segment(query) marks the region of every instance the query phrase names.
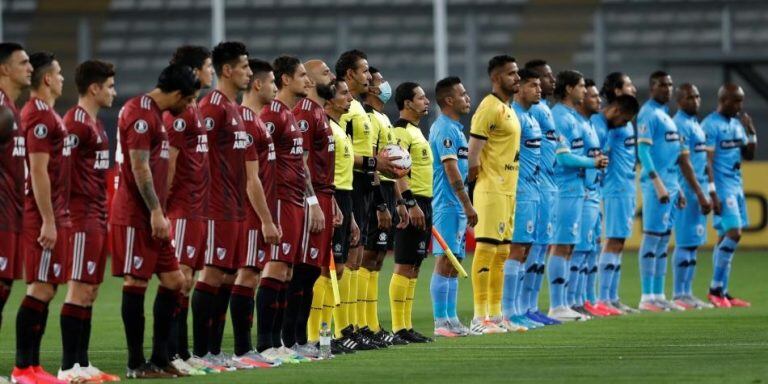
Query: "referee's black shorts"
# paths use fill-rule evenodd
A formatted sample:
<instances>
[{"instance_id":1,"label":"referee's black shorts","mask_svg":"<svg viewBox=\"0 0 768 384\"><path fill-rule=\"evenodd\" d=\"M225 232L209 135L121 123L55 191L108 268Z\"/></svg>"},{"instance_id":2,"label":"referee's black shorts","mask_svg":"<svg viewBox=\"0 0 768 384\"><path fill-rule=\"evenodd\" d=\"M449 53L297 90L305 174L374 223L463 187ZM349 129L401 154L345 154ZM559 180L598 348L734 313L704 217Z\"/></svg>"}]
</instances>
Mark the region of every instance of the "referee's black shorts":
<instances>
[{"instance_id":1,"label":"referee's black shorts","mask_svg":"<svg viewBox=\"0 0 768 384\"><path fill-rule=\"evenodd\" d=\"M394 181L381 181L381 189L384 200L387 204L393 220L393 223L389 230L382 230L378 228L377 210L374 203L370 203L369 218L367 229L367 241L364 243L365 249L369 251L384 252L392 248L394 237L394 229L397 217L396 206L396 202L394 188Z\"/></svg>"},{"instance_id":2,"label":"referee's black shorts","mask_svg":"<svg viewBox=\"0 0 768 384\"><path fill-rule=\"evenodd\" d=\"M364 245L367 241L367 228L370 217L369 216L370 207L372 203L373 196L372 192L371 177L361 172L353 172L353 190L351 195L352 203L352 209L356 223L360 229L360 236L359 245ZM376 220L375 215L372 220Z\"/></svg>"},{"instance_id":3,"label":"referee's black shorts","mask_svg":"<svg viewBox=\"0 0 768 384\"><path fill-rule=\"evenodd\" d=\"M405 229L396 229L394 241L394 251L395 263L419 267L426 256L428 247L431 240L432 216L432 209L431 198L416 195L415 198L418 205L423 212L425 217L425 230L419 230L410 223Z\"/></svg>"},{"instance_id":4,"label":"referee's black shorts","mask_svg":"<svg viewBox=\"0 0 768 384\"><path fill-rule=\"evenodd\" d=\"M341 226L334 229L334 232L332 240L332 247L334 258L334 262L337 264L344 264L347 260L350 247L350 243L352 216L352 191L336 190L334 197L343 216L343 222ZM328 222L327 217L325 222Z\"/></svg>"}]
</instances>

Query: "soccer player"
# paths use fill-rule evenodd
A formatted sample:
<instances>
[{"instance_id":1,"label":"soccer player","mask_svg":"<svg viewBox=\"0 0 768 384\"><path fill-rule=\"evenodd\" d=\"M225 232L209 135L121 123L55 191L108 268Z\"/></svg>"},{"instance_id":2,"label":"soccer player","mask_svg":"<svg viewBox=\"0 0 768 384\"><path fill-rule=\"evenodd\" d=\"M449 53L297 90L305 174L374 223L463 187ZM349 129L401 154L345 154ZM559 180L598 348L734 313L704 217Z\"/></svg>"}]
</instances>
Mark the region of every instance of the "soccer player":
<instances>
[{"instance_id":1,"label":"soccer player","mask_svg":"<svg viewBox=\"0 0 768 384\"><path fill-rule=\"evenodd\" d=\"M477 213L472 205L464 183L468 172L468 145L460 119L469 113L471 106L470 98L460 79L456 77L448 77L438 81L435 87L435 97L442 112L430 128L429 140L431 151L435 155L433 163L433 189L434 197L432 201L433 221L435 228L444 238L450 250L461 261L465 255L465 235L467 226L474 227L477 222ZM430 284L435 325L434 336L451 337L477 335L459 321L457 312L458 290L458 273L435 239L432 246L436 261Z\"/></svg>"},{"instance_id":2,"label":"soccer player","mask_svg":"<svg viewBox=\"0 0 768 384\"><path fill-rule=\"evenodd\" d=\"M636 202L635 194L636 134L631 120L637 113L636 89L629 76L620 72L613 72L606 77L601 90L601 95L608 103L601 113L593 116L592 121L598 131L603 151L609 159L609 164L605 171L602 188L605 224L605 244L598 261L599 285L597 304L590 302L597 310L616 315L624 313L634 313L638 311L621 302L618 291L621 273L622 254L626 240L631 234Z\"/></svg>"},{"instance_id":3,"label":"soccer player","mask_svg":"<svg viewBox=\"0 0 768 384\"><path fill-rule=\"evenodd\" d=\"M704 211L708 211L709 202L697 182L688 158L688 146L681 139L677 126L669 115L666 105L670 100L673 92L673 84L671 76L662 71L657 71L650 75L651 98L641 107L638 119L638 156L643 167L641 178L641 184L643 195L643 238L639 252L642 294L639 309L654 312L685 309L666 299L664 288L667 264L667 249L672 227L672 203L683 208L686 203L685 196L679 193L679 169L691 185L699 198L699 203Z\"/></svg>"},{"instance_id":4,"label":"soccer player","mask_svg":"<svg viewBox=\"0 0 768 384\"><path fill-rule=\"evenodd\" d=\"M113 275L123 277L122 304L121 310L128 350L128 364L126 376L130 378L168 378L186 375L170 365L167 350L174 313L177 307L179 293L184 283L184 276L179 270L170 239L170 225L164 209L167 195L169 146L166 131L162 121L162 113L167 110L179 115L193 101L201 85L190 67L171 64L161 72L156 87L149 93L132 98L122 107L118 123L118 142L116 160L120 166L119 183L113 199L110 214L110 225ZM151 360L146 362L143 351L144 331L144 299L149 280L153 274L157 274L160 282L153 309L154 316Z\"/></svg>"},{"instance_id":5,"label":"soccer player","mask_svg":"<svg viewBox=\"0 0 768 384\"><path fill-rule=\"evenodd\" d=\"M696 204L688 204L684 207L673 210L675 233L675 246L673 259L674 303L686 309L712 308L712 304L703 301L695 297L692 292L692 285L696 264L697 248L706 242L706 217L709 212L701 210L700 206ZM690 151L690 161L693 168L693 172L700 186L707 186L706 191L711 196L715 194L714 188L708 188L715 183L711 168L707 166L707 149L706 136L697 119L701 100L699 92L695 85L688 83L683 83L677 88L676 99L678 110L673 119L679 131L683 141L687 143ZM684 180L679 180L687 201L693 201L697 199L696 192L692 186Z\"/></svg>"},{"instance_id":6,"label":"soccer player","mask_svg":"<svg viewBox=\"0 0 768 384\"><path fill-rule=\"evenodd\" d=\"M199 104L200 113L207 135L210 176L206 250L204 256L204 266L195 287L192 298L193 332L193 355L217 366L234 369L247 367L221 351L224 324L236 271L236 261L245 244L243 229L245 219L246 189L245 153L249 142L236 101L239 93L247 89L252 73L248 64L248 53L243 43L232 41L220 42L212 51L212 63L218 79L216 89L206 95Z\"/></svg>"},{"instance_id":7,"label":"soccer player","mask_svg":"<svg viewBox=\"0 0 768 384\"><path fill-rule=\"evenodd\" d=\"M194 274L202 269L206 243L207 211L210 182L210 170L208 158L208 138L196 102L192 102L181 115L175 116L169 111L164 112L163 120L167 130L170 145L169 150L168 184L169 190L167 211L171 226L171 235L174 242L175 254L185 281L181 294L178 313L175 318L169 352L172 365L181 371L193 375L200 375L211 371L201 359L193 357L189 352L187 323L190 292L194 285ZM181 46L175 51L170 63L188 66L193 69L203 88L208 88L212 85L213 69L209 50L200 46Z\"/></svg>"},{"instance_id":8,"label":"soccer player","mask_svg":"<svg viewBox=\"0 0 768 384\"><path fill-rule=\"evenodd\" d=\"M64 124L69 132L72 147L70 156L71 168L70 210L72 225L70 240L72 251L70 262L68 290L61 316L62 344L63 348L62 365L58 374L59 380L70 381L80 379L104 381L119 381L119 377L104 373L90 364L88 350L92 326L92 308L105 271L107 248L107 190L106 172L109 168L109 140L102 123L98 118L99 109L111 107L115 96L115 69L111 63L96 60L82 62L75 70L75 82L79 96L77 105L69 110L64 117Z\"/></svg>"},{"instance_id":9,"label":"soccer player","mask_svg":"<svg viewBox=\"0 0 768 384\"><path fill-rule=\"evenodd\" d=\"M415 330L412 323L412 312L415 296L416 284L422 261L427 255L427 244L431 239L432 215L432 205L433 159L430 145L418 127L419 121L429 113L429 102L424 91L416 82L405 82L396 87L395 98L400 115L400 119L394 123L393 133L398 145L409 153L412 159L412 166L408 175L397 180L399 190L403 201L399 202L408 210L408 221L399 223L395 233L394 246L395 265L389 288L393 332L401 338L411 343L424 343L434 341Z\"/></svg>"},{"instance_id":10,"label":"soccer player","mask_svg":"<svg viewBox=\"0 0 768 384\"><path fill-rule=\"evenodd\" d=\"M22 278L23 266L23 257L21 252L22 208L24 203L25 149L25 139L20 120L20 115L15 103L22 91L30 85L33 69L28 56L20 44L7 42L0 44L0 111L2 123L0 127L0 184L0 199L4 202L0 207L0 326L2 322L2 311L11 291L13 280Z\"/></svg>"},{"instance_id":11,"label":"soccer player","mask_svg":"<svg viewBox=\"0 0 768 384\"><path fill-rule=\"evenodd\" d=\"M541 102L531 105L529 112L538 123L542 132L543 138L540 149L539 196L540 202L537 216L534 242L530 250L524 267L525 271L522 287L521 306L529 313L532 320L545 324L559 324L559 321L550 318L540 311L538 307L539 292L544 277L547 249L554 232L554 211L557 189L554 179L555 154L559 136L547 100L553 93L555 85L555 77L549 65L544 60L536 59L526 63L525 68L536 72L540 75L541 97Z\"/></svg>"},{"instance_id":12,"label":"soccer player","mask_svg":"<svg viewBox=\"0 0 768 384\"><path fill-rule=\"evenodd\" d=\"M589 122L579 115L576 109L584 100L586 93L584 77L580 72L568 70L558 73L554 94L559 101L552 111L557 131L560 135L560 143L556 150L555 181L558 189L555 212L554 235L550 252L548 275L550 284L550 305L549 316L559 321L575 321L586 320L585 316L568 307L566 299L566 291L571 254L581 235L580 226L582 219L583 202L586 196L585 189L585 170L589 168L605 168L608 159L602 155L587 158L585 148L585 136L589 129Z\"/></svg>"},{"instance_id":13,"label":"soccer player","mask_svg":"<svg viewBox=\"0 0 768 384\"><path fill-rule=\"evenodd\" d=\"M29 170L23 218L22 248L24 252L27 291L19 309L16 321L16 364L12 374L12 381L41 380L57 380L40 366L40 344L47 324L48 306L56 294L57 286L69 280L66 273L69 251L69 234L71 227L69 204L71 141L60 117L53 108L57 98L62 95L63 78L58 60L49 52L38 52L30 55L29 60L33 67L30 98L21 110L21 128L25 135L27 146L27 165Z\"/></svg>"},{"instance_id":14,"label":"soccer player","mask_svg":"<svg viewBox=\"0 0 768 384\"><path fill-rule=\"evenodd\" d=\"M722 86L718 92L718 108L705 119L702 124L706 137L706 142L709 149L707 164L714 171L715 188L710 184L710 190L716 190L715 207L719 208L715 213L714 226L718 233L719 239L713 255L714 265L708 298L716 307L747 307L751 305L748 301L729 295L728 287L733 256L743 229L748 223L740 167L742 159L749 161L754 159L757 143L756 129L749 115L742 110L745 96L743 89L735 84L729 83Z\"/></svg>"},{"instance_id":15,"label":"soccer player","mask_svg":"<svg viewBox=\"0 0 768 384\"><path fill-rule=\"evenodd\" d=\"M469 169L467 179L474 194L473 204L478 214L478 222L475 228L477 244L472 265L472 279L474 303L474 317L470 326L474 332L486 334L507 332L501 325L501 302L503 279L503 265L509 253L509 246L512 236L519 162L520 123L510 105L511 98L519 89L518 65L512 56L501 55L491 58L486 69L492 85L492 92L482 100L472 118L469 143Z\"/></svg>"},{"instance_id":16,"label":"soccer player","mask_svg":"<svg viewBox=\"0 0 768 384\"><path fill-rule=\"evenodd\" d=\"M261 117L272 136L275 145L277 182L275 188L277 197L277 225L282 232L280 243L274 246L269 259L264 265L257 301L257 312L273 313L274 323L269 334L259 325L257 347L258 352L271 360L279 359L284 362L300 362L308 359L288 348L295 344L295 323L305 286L310 290L317 276L312 268L292 268L300 263L304 244L304 231L316 233L325 229L325 218L314 191L304 149L302 129L296 122L292 109L302 97L306 97L310 86L310 81L304 66L298 58L290 56L280 56L273 61L274 76L278 92L274 100L261 111Z\"/></svg>"},{"instance_id":17,"label":"soccer player","mask_svg":"<svg viewBox=\"0 0 768 384\"><path fill-rule=\"evenodd\" d=\"M504 288L502 300L502 308L504 315L503 327L512 332L522 332L545 325L526 316L527 308L522 308L521 301L522 291L520 287L523 282L525 272L524 267L535 236L538 207L540 202L539 186L539 166L541 159L541 149L542 135L540 125L529 113L530 108L541 100L541 82L539 74L531 70L521 69L519 73L520 79L520 90L515 94L512 107L520 122L521 129L520 162L520 173L517 185L517 194L512 242L510 246L510 252L504 264Z\"/></svg>"}]
</instances>

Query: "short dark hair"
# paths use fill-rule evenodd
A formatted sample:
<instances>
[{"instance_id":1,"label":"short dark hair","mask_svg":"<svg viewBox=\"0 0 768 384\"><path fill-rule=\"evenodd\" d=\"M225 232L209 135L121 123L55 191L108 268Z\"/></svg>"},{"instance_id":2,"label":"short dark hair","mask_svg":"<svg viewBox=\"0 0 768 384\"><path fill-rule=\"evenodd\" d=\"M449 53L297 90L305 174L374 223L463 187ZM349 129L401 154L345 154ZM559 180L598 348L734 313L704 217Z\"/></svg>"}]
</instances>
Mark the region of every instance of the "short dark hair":
<instances>
[{"instance_id":1,"label":"short dark hair","mask_svg":"<svg viewBox=\"0 0 768 384\"><path fill-rule=\"evenodd\" d=\"M524 68L529 70L532 69L540 67L548 64L545 60L541 59L534 59L525 63Z\"/></svg>"},{"instance_id":2,"label":"short dark hair","mask_svg":"<svg viewBox=\"0 0 768 384\"><path fill-rule=\"evenodd\" d=\"M278 57L273 61L272 65L274 72L276 85L279 90L283 87L282 79L282 75L286 75L293 76L298 68L302 63L298 58L293 56L284 55Z\"/></svg>"},{"instance_id":3,"label":"short dark hair","mask_svg":"<svg viewBox=\"0 0 768 384\"><path fill-rule=\"evenodd\" d=\"M519 69L518 75L520 76L520 80L521 84L533 79L540 79L541 77L538 72L535 71L529 68L524 68L520 70Z\"/></svg>"},{"instance_id":4,"label":"short dark hair","mask_svg":"<svg viewBox=\"0 0 768 384\"><path fill-rule=\"evenodd\" d=\"M557 98L562 99L566 96L567 86L574 87L585 77L579 72L574 70L565 70L558 73L556 77L556 83L554 91L554 94Z\"/></svg>"},{"instance_id":5,"label":"short dark hair","mask_svg":"<svg viewBox=\"0 0 768 384\"><path fill-rule=\"evenodd\" d=\"M444 107L444 100L452 95L453 89L455 85L461 84L461 79L455 76L451 76L440 80L436 83L435 90L435 97L439 107Z\"/></svg>"},{"instance_id":6,"label":"short dark hair","mask_svg":"<svg viewBox=\"0 0 768 384\"><path fill-rule=\"evenodd\" d=\"M344 78L346 73L349 69L355 70L357 67L357 62L362 59L367 60L367 55L363 52L357 49L353 49L342 53L335 64L335 68L336 76L339 77Z\"/></svg>"},{"instance_id":7,"label":"short dark hair","mask_svg":"<svg viewBox=\"0 0 768 384\"><path fill-rule=\"evenodd\" d=\"M256 58L252 58L254 59L249 59L249 67L254 75L250 78L248 89L250 90L256 77L261 77L263 74L274 71L272 66L269 62Z\"/></svg>"},{"instance_id":8,"label":"short dark hair","mask_svg":"<svg viewBox=\"0 0 768 384\"><path fill-rule=\"evenodd\" d=\"M179 91L183 97L191 96L201 88L201 83L190 66L175 64L171 64L163 69L158 79L156 87L165 93L171 93L175 91Z\"/></svg>"},{"instance_id":9,"label":"short dark hair","mask_svg":"<svg viewBox=\"0 0 768 384\"><path fill-rule=\"evenodd\" d=\"M639 111L640 107L638 102L636 98L630 95L621 95L619 96L615 96L614 99L609 102L609 105L614 105L618 106L619 110L625 113L631 114L632 116L636 115Z\"/></svg>"},{"instance_id":10,"label":"short dark hair","mask_svg":"<svg viewBox=\"0 0 768 384\"><path fill-rule=\"evenodd\" d=\"M369 71L371 75L378 73L380 73L380 70L378 68L371 66L369 66Z\"/></svg>"},{"instance_id":11,"label":"short dark hair","mask_svg":"<svg viewBox=\"0 0 768 384\"><path fill-rule=\"evenodd\" d=\"M399 84L395 91L395 99L398 110L403 110L405 101L410 100L412 101L415 96L415 88L420 87L419 83L411 82L406 82Z\"/></svg>"},{"instance_id":12,"label":"short dark hair","mask_svg":"<svg viewBox=\"0 0 768 384\"><path fill-rule=\"evenodd\" d=\"M585 88L594 87L596 87L596 82L591 78L585 78Z\"/></svg>"},{"instance_id":13,"label":"short dark hair","mask_svg":"<svg viewBox=\"0 0 768 384\"><path fill-rule=\"evenodd\" d=\"M13 53L17 51L24 50L23 46L21 44L13 42L4 42L0 44L0 64L5 63L10 57Z\"/></svg>"},{"instance_id":14,"label":"short dark hair","mask_svg":"<svg viewBox=\"0 0 768 384\"><path fill-rule=\"evenodd\" d=\"M211 53L212 63L217 75L221 76L224 64L232 64L239 60L240 56L248 56L249 54L244 44L236 41L226 41L220 43L214 47Z\"/></svg>"},{"instance_id":15,"label":"short dark hair","mask_svg":"<svg viewBox=\"0 0 768 384\"><path fill-rule=\"evenodd\" d=\"M494 70L507 64L508 63L512 62L512 63L516 62L515 58L511 56L505 54L503 55L499 55L495 56L489 60L487 70L489 77Z\"/></svg>"},{"instance_id":16,"label":"short dark hair","mask_svg":"<svg viewBox=\"0 0 768 384\"><path fill-rule=\"evenodd\" d=\"M32 88L38 88L42 83L43 77L50 68L56 59L55 55L51 52L45 51L37 52L30 55L30 62L33 67L33 71L32 75L31 84Z\"/></svg>"},{"instance_id":17,"label":"short dark hair","mask_svg":"<svg viewBox=\"0 0 768 384\"><path fill-rule=\"evenodd\" d=\"M600 93L609 103L613 101L617 97L615 90L624 87L624 77L626 77L626 74L622 72L611 72L605 79L602 87Z\"/></svg>"},{"instance_id":18,"label":"short dark hair","mask_svg":"<svg viewBox=\"0 0 768 384\"><path fill-rule=\"evenodd\" d=\"M174 64L186 65L194 69L202 69L206 59L211 58L211 52L206 48L202 46L184 45L176 49L169 63Z\"/></svg>"},{"instance_id":19,"label":"short dark hair","mask_svg":"<svg viewBox=\"0 0 768 384\"><path fill-rule=\"evenodd\" d=\"M89 60L79 64L75 70L75 82L79 96L85 95L88 91L89 86L92 84L102 84L110 78L115 76L115 66L111 63L99 60Z\"/></svg>"},{"instance_id":20,"label":"short dark hair","mask_svg":"<svg viewBox=\"0 0 768 384\"><path fill-rule=\"evenodd\" d=\"M649 85L652 86L655 82L664 77L666 77L670 75L666 72L662 70L657 70L652 73L649 78Z\"/></svg>"}]
</instances>

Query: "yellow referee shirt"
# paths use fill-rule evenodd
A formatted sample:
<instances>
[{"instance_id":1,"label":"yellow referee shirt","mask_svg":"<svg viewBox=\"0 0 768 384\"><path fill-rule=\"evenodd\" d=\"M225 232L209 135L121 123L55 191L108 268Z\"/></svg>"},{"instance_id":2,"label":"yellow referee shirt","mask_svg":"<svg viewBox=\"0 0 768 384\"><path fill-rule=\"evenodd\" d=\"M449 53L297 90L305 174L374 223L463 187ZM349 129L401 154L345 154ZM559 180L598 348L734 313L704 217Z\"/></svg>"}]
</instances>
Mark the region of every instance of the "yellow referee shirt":
<instances>
[{"instance_id":1,"label":"yellow referee shirt","mask_svg":"<svg viewBox=\"0 0 768 384\"><path fill-rule=\"evenodd\" d=\"M345 128L347 133L351 136L353 144L353 148L356 155L370 157L372 156L372 147L373 143L372 130L372 126L369 117L361 103L353 98L348 112L340 117L339 126Z\"/></svg>"},{"instance_id":2,"label":"yellow referee shirt","mask_svg":"<svg viewBox=\"0 0 768 384\"><path fill-rule=\"evenodd\" d=\"M480 156L480 168L475 191L493 192L512 196L516 195L516 188L519 170L519 154L521 131L519 120L509 104L504 102L493 94L489 94L481 102L472 118L470 136L486 141Z\"/></svg>"},{"instance_id":3,"label":"yellow referee shirt","mask_svg":"<svg viewBox=\"0 0 768 384\"><path fill-rule=\"evenodd\" d=\"M354 152L351 137L340 126L337 122L329 118L334 140L335 150L335 164L334 185L337 190L351 191L353 187Z\"/></svg>"},{"instance_id":4,"label":"yellow referee shirt","mask_svg":"<svg viewBox=\"0 0 768 384\"><path fill-rule=\"evenodd\" d=\"M430 145L418 127L406 120L400 119L394 124L393 135L398 145L405 150L409 152L412 160L412 166L407 178L409 182L410 188L413 194L425 197L433 197L433 159Z\"/></svg>"},{"instance_id":5,"label":"yellow referee shirt","mask_svg":"<svg viewBox=\"0 0 768 384\"><path fill-rule=\"evenodd\" d=\"M372 124L371 135L373 142L373 150L377 153L384 149L389 144L394 144L395 142L392 132L392 125L387 115L377 111L372 107L366 104L364 107ZM380 180L387 181L394 181L380 174Z\"/></svg>"}]
</instances>

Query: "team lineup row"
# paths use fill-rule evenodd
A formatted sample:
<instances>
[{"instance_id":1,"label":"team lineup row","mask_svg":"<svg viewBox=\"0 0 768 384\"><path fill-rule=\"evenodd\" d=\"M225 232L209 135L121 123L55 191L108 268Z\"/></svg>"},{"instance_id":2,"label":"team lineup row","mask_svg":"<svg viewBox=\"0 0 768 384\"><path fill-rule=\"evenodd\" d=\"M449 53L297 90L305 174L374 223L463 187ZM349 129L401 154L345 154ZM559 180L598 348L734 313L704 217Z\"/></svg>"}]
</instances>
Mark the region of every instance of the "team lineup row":
<instances>
[{"instance_id":1,"label":"team lineup row","mask_svg":"<svg viewBox=\"0 0 768 384\"><path fill-rule=\"evenodd\" d=\"M434 228L459 260L463 258L466 226L474 226L477 245L472 265L475 316L468 328L459 321L456 308L458 270L437 242L431 248L437 259L431 283L436 336L450 337L525 330L548 324L633 311L617 299L622 249L634 215L636 157L642 164L644 238L640 256L643 287L640 309L656 311L707 306L689 292L698 246L702 244L705 216L713 207L722 237L715 252L716 267L709 299L718 306L750 305L727 294L731 259L746 221L739 163L754 156L756 132L747 114L738 119L745 93L729 83L720 90L718 111L698 125L699 92L689 83L677 88L678 113L673 121L666 108L673 91L671 76L658 71L651 76L651 99L640 110L628 75L610 74L601 92L577 71L562 71L555 78L546 62L533 60L520 69L512 56L495 56L487 67L492 89L474 113L468 142L459 121L472 107L459 78L439 80L434 93L441 112L425 137L418 125L431 106L421 85L408 81L393 91L400 118L393 124L382 111L393 92L380 71L368 65L366 54L355 49L341 54L332 71L323 61L280 56L271 63L251 58L242 42L222 42L211 51L197 46L180 46L150 92L130 99L119 112L116 159L119 169L112 205L107 207L108 138L97 116L100 109L110 107L115 96L115 67L96 59L79 64L74 74L80 100L61 120L53 108L64 87L60 66L53 53L39 52L28 56L18 43L0 43L0 127L2 216L0 220L0 312L23 269L28 286L16 319L16 365L11 376L14 382L99 382L119 379L92 366L88 356L92 309L110 249L113 275L124 278L121 310L128 349L128 378L154 378L209 374L225 370L269 367L327 357L322 341L333 323L335 337L328 346L334 354L433 341L412 328L411 315L421 262L427 255ZM41 368L38 351L57 284L69 285L61 312L62 364L56 377ZM394 248L394 271L389 286L392 332L385 330L378 321L379 272L388 249ZM155 298L152 355L147 361L143 352L145 290L153 273L161 281ZM668 239L676 226L675 301L667 301L663 292ZM546 268L549 274L551 302L548 316L537 310L538 292ZM220 350L228 309L234 333L234 355ZM607 243L600 253L601 201L605 212ZM27 86L31 97L19 113L14 103ZM191 307L193 346L188 345L187 318ZM215 73L216 87L198 102L199 89L212 86ZM251 336L254 312L257 320L255 348ZM545 99L551 95L559 102L550 110ZM631 122L639 110L637 134ZM601 294L594 293L599 270Z\"/></svg>"}]
</instances>

